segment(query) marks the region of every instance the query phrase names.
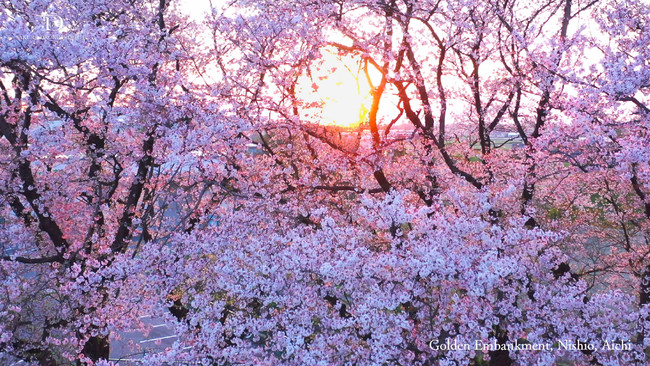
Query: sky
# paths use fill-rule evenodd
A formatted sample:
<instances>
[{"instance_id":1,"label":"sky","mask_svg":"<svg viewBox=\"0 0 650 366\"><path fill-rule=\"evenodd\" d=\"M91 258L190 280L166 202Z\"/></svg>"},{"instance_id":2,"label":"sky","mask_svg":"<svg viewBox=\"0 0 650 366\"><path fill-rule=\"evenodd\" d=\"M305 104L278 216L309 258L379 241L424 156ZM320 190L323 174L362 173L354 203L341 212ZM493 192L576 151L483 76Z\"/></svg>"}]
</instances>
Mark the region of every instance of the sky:
<instances>
[{"instance_id":1,"label":"sky","mask_svg":"<svg viewBox=\"0 0 650 366\"><path fill-rule=\"evenodd\" d=\"M316 80L309 80L305 75L298 84L298 92L301 98L307 103L314 102L321 102L317 119L321 120L323 124L333 124L345 126L353 126L360 122L370 105L369 87L363 76L359 78L358 70L355 70L355 63L351 60L337 60L332 53L325 52L320 70L314 70ZM226 4L226 0L180 0L180 9L190 16L194 21L200 21L205 14L210 11L210 7ZM317 84L316 88L311 87Z\"/></svg>"},{"instance_id":2,"label":"sky","mask_svg":"<svg viewBox=\"0 0 650 366\"><path fill-rule=\"evenodd\" d=\"M210 10L210 0L180 0L181 5L181 9L189 15L195 20L199 20L202 16L204 14ZM225 2L225 0L212 0L212 3L216 5L217 4Z\"/></svg>"}]
</instances>

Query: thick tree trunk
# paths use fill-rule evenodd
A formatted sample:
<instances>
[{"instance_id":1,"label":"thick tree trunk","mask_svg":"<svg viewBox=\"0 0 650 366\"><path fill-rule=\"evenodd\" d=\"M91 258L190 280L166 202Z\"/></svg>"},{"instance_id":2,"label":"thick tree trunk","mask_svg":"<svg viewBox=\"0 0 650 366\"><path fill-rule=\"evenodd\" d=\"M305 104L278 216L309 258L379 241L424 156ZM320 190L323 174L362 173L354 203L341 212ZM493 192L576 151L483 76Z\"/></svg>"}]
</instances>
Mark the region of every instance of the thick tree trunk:
<instances>
[{"instance_id":1,"label":"thick tree trunk","mask_svg":"<svg viewBox=\"0 0 650 366\"><path fill-rule=\"evenodd\" d=\"M509 366L513 364L513 360L509 356L509 350L498 350L496 351L490 351L489 354L490 359L489 362L489 366ZM507 334L498 327L495 330L497 344L507 344L508 340Z\"/></svg>"},{"instance_id":2,"label":"thick tree trunk","mask_svg":"<svg viewBox=\"0 0 650 366\"><path fill-rule=\"evenodd\" d=\"M641 281L640 292L640 306L642 307L646 305L650 304L650 265L648 265L642 275ZM639 343L643 344L644 340L647 336L648 329L644 329L639 335ZM646 319L646 321L650 320L650 319Z\"/></svg>"},{"instance_id":3,"label":"thick tree trunk","mask_svg":"<svg viewBox=\"0 0 650 366\"><path fill-rule=\"evenodd\" d=\"M85 344L83 348L83 354L88 357L93 361L97 361L101 359L108 360L110 350L108 337L91 337Z\"/></svg>"},{"instance_id":4,"label":"thick tree trunk","mask_svg":"<svg viewBox=\"0 0 650 366\"><path fill-rule=\"evenodd\" d=\"M647 266L643 274L643 276L641 280L640 299L640 305L642 306L648 304L650 304L650 265L648 266Z\"/></svg>"}]
</instances>

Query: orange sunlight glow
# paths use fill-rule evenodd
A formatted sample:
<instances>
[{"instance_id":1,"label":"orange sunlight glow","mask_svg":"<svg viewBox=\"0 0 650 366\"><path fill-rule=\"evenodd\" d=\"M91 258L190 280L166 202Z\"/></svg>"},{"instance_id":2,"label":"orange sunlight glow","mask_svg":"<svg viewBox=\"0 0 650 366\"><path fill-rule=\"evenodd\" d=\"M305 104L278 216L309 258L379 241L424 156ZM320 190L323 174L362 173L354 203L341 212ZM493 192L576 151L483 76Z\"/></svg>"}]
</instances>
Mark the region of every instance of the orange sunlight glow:
<instances>
[{"instance_id":1,"label":"orange sunlight glow","mask_svg":"<svg viewBox=\"0 0 650 366\"><path fill-rule=\"evenodd\" d=\"M315 121L322 125L333 125L345 128L351 128L356 127L365 122L372 102L371 90L360 64L359 60L349 56L338 55L332 49L323 49L321 58L313 64L308 73L302 75L298 82L296 90L297 97L303 104L301 119Z\"/></svg>"}]
</instances>

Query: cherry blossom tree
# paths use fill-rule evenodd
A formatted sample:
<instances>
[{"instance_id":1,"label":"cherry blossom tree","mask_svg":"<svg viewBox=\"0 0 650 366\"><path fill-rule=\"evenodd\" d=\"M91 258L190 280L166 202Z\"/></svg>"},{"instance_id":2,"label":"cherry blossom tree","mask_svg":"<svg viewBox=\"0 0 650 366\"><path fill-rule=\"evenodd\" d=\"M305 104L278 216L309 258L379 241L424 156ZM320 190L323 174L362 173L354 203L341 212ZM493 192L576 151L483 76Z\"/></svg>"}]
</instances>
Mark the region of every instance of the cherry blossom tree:
<instances>
[{"instance_id":1,"label":"cherry blossom tree","mask_svg":"<svg viewBox=\"0 0 650 366\"><path fill-rule=\"evenodd\" d=\"M609 365L646 364L648 349L650 269L649 60L650 7L641 1L449 1L378 0L296 1L242 0L216 4L203 23L191 23L172 2L51 1L7 2L0 14L9 26L2 28L0 130L3 257L0 266L5 291L0 302L0 357L52 364L74 361L92 364L108 358L108 334L139 327L139 315L154 313L175 326L179 341L163 352L145 356L144 363L236 364L551 365L561 362ZM310 98L334 68L357 67L358 81L369 87L369 104L348 112L353 123L344 128L326 125L325 105ZM544 351L499 346L517 344L548 346ZM503 130L511 132L507 139L496 137Z\"/></svg>"},{"instance_id":2,"label":"cherry blossom tree","mask_svg":"<svg viewBox=\"0 0 650 366\"><path fill-rule=\"evenodd\" d=\"M42 364L64 364L70 361L90 362L109 357L108 324L124 315L124 309L112 307L111 301L119 292L119 284L130 272L114 272L116 263L141 253L147 243L174 230L170 222L167 195L185 196L173 192L171 185L182 191L188 171L180 171L189 153L179 136L201 132L192 126L197 107L188 91L191 85L189 66L196 67L201 61L191 53L195 46L185 38L192 29L190 23L179 15L178 6L162 0L147 2L119 1L9 1L0 4L1 29L0 74L0 182L2 257L0 268L3 291L0 303L0 358L4 364L17 358ZM208 190L206 184L198 177L191 182ZM204 158L204 164L215 160Z\"/></svg>"}]
</instances>

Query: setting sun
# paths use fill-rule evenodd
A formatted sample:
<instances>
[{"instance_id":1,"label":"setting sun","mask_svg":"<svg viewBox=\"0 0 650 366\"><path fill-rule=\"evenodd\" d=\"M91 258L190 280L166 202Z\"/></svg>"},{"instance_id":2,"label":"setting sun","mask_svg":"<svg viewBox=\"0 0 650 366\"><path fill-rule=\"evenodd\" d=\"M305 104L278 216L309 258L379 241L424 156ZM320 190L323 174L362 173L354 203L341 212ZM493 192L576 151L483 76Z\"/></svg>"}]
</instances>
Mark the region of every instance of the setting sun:
<instances>
[{"instance_id":1,"label":"setting sun","mask_svg":"<svg viewBox=\"0 0 650 366\"><path fill-rule=\"evenodd\" d=\"M323 50L322 56L310 71L309 75L303 75L299 81L297 91L298 98L303 102L305 107L300 117L316 120L321 125L336 125L342 127L354 127L365 121L372 101L371 90L358 60L351 57L338 55L329 50Z\"/></svg>"}]
</instances>

